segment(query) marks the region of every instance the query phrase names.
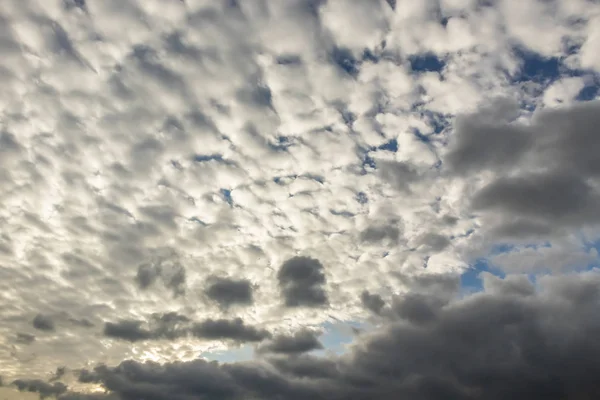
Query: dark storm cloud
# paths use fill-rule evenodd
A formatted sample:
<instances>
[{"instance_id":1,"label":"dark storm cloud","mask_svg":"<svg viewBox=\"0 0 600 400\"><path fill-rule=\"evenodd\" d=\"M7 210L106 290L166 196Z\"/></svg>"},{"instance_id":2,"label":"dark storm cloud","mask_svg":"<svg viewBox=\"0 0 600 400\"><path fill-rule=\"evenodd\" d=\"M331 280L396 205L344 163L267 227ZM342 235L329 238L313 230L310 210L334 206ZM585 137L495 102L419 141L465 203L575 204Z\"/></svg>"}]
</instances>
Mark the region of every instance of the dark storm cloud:
<instances>
[{"instance_id":1,"label":"dark storm cloud","mask_svg":"<svg viewBox=\"0 0 600 400\"><path fill-rule=\"evenodd\" d=\"M250 281L243 279L239 280L228 278L213 277L209 282L205 290L207 297L216 302L222 307L227 308L233 305L239 304L244 305L250 305L253 301L253 289Z\"/></svg>"},{"instance_id":2,"label":"dark storm cloud","mask_svg":"<svg viewBox=\"0 0 600 400\"><path fill-rule=\"evenodd\" d=\"M600 100L583 103L579 103L573 106L541 112L534 122L533 128L536 139L536 150L541 163L553 163L557 169L565 170L585 176L600 176L600 160L596 150L600 145L600 136L597 129L600 125Z\"/></svg>"},{"instance_id":3,"label":"dark storm cloud","mask_svg":"<svg viewBox=\"0 0 600 400\"><path fill-rule=\"evenodd\" d=\"M149 330L142 328L143 321L135 320L121 320L115 323L109 322L105 323L104 330L104 335L108 337L134 342L151 339L153 336Z\"/></svg>"},{"instance_id":4,"label":"dark storm cloud","mask_svg":"<svg viewBox=\"0 0 600 400\"><path fill-rule=\"evenodd\" d=\"M508 111L502 111L502 106L486 108L475 114L457 118L449 150L443 161L450 173L474 174L482 170L492 171L496 175L485 186L474 193L471 204L474 210L491 219L490 232L499 237L516 237L547 236L583 226L600 222L600 194L597 188L597 179L600 174L600 159L596 150L600 144L598 129L600 125L600 101L593 101L556 109L547 109L536 113L529 125L511 121Z\"/></svg>"},{"instance_id":5,"label":"dark storm cloud","mask_svg":"<svg viewBox=\"0 0 600 400\"><path fill-rule=\"evenodd\" d=\"M339 375L338 364L338 360L331 359L324 357L307 354L295 355L289 357L274 357L269 359L269 363L273 365L281 374L297 378L330 379L336 379Z\"/></svg>"},{"instance_id":6,"label":"dark storm cloud","mask_svg":"<svg viewBox=\"0 0 600 400\"><path fill-rule=\"evenodd\" d=\"M278 278L279 284L286 307L297 307L301 306L314 307L325 305L329 302L323 286L326 282L326 278L323 272L324 267L318 260L308 257L293 257L283 263L278 273Z\"/></svg>"},{"instance_id":7,"label":"dark storm cloud","mask_svg":"<svg viewBox=\"0 0 600 400\"><path fill-rule=\"evenodd\" d=\"M195 324L191 329L193 335L200 338L218 340L231 340L239 342L258 342L271 336L269 332L252 326L246 325L241 318L236 318L231 320L223 319L209 319Z\"/></svg>"},{"instance_id":8,"label":"dark storm cloud","mask_svg":"<svg viewBox=\"0 0 600 400\"><path fill-rule=\"evenodd\" d=\"M586 221L600 218L599 211L598 194L589 184L583 181L579 177L554 174L532 174L513 178L499 178L479 191L471 201L475 210L493 209L522 216L544 219L552 219L569 224L580 224Z\"/></svg>"},{"instance_id":9,"label":"dark storm cloud","mask_svg":"<svg viewBox=\"0 0 600 400\"><path fill-rule=\"evenodd\" d=\"M41 399L44 399L49 397L58 396L66 392L67 386L59 382L56 382L52 384L45 382L41 380L23 380L19 379L12 382L13 385L16 386L19 391L24 392L29 392L38 393Z\"/></svg>"},{"instance_id":10,"label":"dark storm cloud","mask_svg":"<svg viewBox=\"0 0 600 400\"><path fill-rule=\"evenodd\" d=\"M85 380L97 382L124 399L151 398L155 400L200 398L209 399L240 399L251 398L274 399L386 399L409 398L429 400L448 399L482 400L521 399L578 399L597 398L600 393L600 343L597 339L600 332L600 274L591 272L577 275L538 278L537 289L522 277L503 279L485 275L484 280L485 291L441 305L435 296L429 300L427 293L405 298L397 319L370 334L361 335L360 342L345 355L327 358L306 356L280 356L257 361L223 364L198 360L191 362L176 362L163 365L126 361L115 368L102 366L81 375Z\"/></svg>"},{"instance_id":11,"label":"dark storm cloud","mask_svg":"<svg viewBox=\"0 0 600 400\"><path fill-rule=\"evenodd\" d=\"M527 127L517 125L499 124L494 121L481 121L479 115L458 117L455 123L455 131L449 151L445 159L446 164L455 172L461 174L488 169L495 170L513 165L532 147L533 141L532 135Z\"/></svg>"},{"instance_id":12,"label":"dark storm cloud","mask_svg":"<svg viewBox=\"0 0 600 400\"><path fill-rule=\"evenodd\" d=\"M535 290L529 279L526 275L510 275L502 279L495 276L489 273L482 273L481 277L482 279L484 288L487 293L503 295L511 295L524 297L525 296L531 296L535 294Z\"/></svg>"},{"instance_id":13,"label":"dark storm cloud","mask_svg":"<svg viewBox=\"0 0 600 400\"><path fill-rule=\"evenodd\" d=\"M442 299L451 299L457 294L460 288L460 280L459 276L455 274L445 273L437 274L433 273L429 274L410 276L398 276L399 280L406 286L411 288L411 292L432 295L437 298Z\"/></svg>"},{"instance_id":14,"label":"dark storm cloud","mask_svg":"<svg viewBox=\"0 0 600 400\"><path fill-rule=\"evenodd\" d=\"M504 217L500 225L491 230L494 235L502 239L511 238L525 238L545 236L551 235L554 232L562 229L553 227L549 223L542 221L538 221L517 217L509 218L511 217Z\"/></svg>"},{"instance_id":15,"label":"dark storm cloud","mask_svg":"<svg viewBox=\"0 0 600 400\"><path fill-rule=\"evenodd\" d=\"M440 310L445 304L445 302L433 296L419 293L410 293L403 296L395 297L392 309L395 314L400 317L415 324L423 324L434 320Z\"/></svg>"},{"instance_id":16,"label":"dark storm cloud","mask_svg":"<svg viewBox=\"0 0 600 400\"><path fill-rule=\"evenodd\" d=\"M58 400L121 400L118 396L113 394L93 393L74 393L70 392L62 395L58 397Z\"/></svg>"},{"instance_id":17,"label":"dark storm cloud","mask_svg":"<svg viewBox=\"0 0 600 400\"><path fill-rule=\"evenodd\" d=\"M53 319L49 316L41 314L37 314L34 318L32 322L33 327L39 330L46 331L54 331L55 329L55 325Z\"/></svg>"},{"instance_id":18,"label":"dark storm cloud","mask_svg":"<svg viewBox=\"0 0 600 400\"><path fill-rule=\"evenodd\" d=\"M381 296L377 294L372 294L365 290L361 294L361 301L364 307L376 314L379 314L385 305L385 303Z\"/></svg>"},{"instance_id":19,"label":"dark storm cloud","mask_svg":"<svg viewBox=\"0 0 600 400\"><path fill-rule=\"evenodd\" d=\"M174 340L187 335L189 330L190 319L174 312L161 314L157 313L152 315L149 321L133 320L121 320L117 322L106 322L104 328L104 335L112 338L124 340L132 342L148 340L158 340L163 339ZM145 329L143 326L149 326Z\"/></svg>"},{"instance_id":20,"label":"dark storm cloud","mask_svg":"<svg viewBox=\"0 0 600 400\"><path fill-rule=\"evenodd\" d=\"M315 332L305 329L290 335L280 335L276 336L271 340L259 347L258 352L284 354L297 354L304 353L323 348Z\"/></svg>"}]
</instances>

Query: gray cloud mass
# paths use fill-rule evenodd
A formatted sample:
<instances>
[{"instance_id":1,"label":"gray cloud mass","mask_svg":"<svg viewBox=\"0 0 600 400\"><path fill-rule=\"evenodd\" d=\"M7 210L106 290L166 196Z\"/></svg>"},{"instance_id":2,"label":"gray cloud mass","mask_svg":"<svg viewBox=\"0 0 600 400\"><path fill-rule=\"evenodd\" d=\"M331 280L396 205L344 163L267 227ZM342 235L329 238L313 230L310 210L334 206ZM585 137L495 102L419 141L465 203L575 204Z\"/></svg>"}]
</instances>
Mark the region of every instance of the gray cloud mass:
<instances>
[{"instance_id":1,"label":"gray cloud mass","mask_svg":"<svg viewBox=\"0 0 600 400\"><path fill-rule=\"evenodd\" d=\"M291 307L306 306L310 307L321 306L327 304L327 295L323 286L326 282L326 278L323 272L324 267L319 260L308 257L294 257L284 262L279 269L277 277L286 306Z\"/></svg>"},{"instance_id":2,"label":"gray cloud mass","mask_svg":"<svg viewBox=\"0 0 600 400\"><path fill-rule=\"evenodd\" d=\"M468 399L541 398L554 399L595 397L600 391L596 378L600 370L600 349L595 339L600 332L600 321L596 311L600 303L600 279L597 273L541 278L536 289L530 281L516 277L503 279L488 275L484 276L485 291L447 303L431 303L427 321L402 313L389 324L362 337L359 345L344 355L327 358L305 355L223 364L200 360L159 364L148 362L125 361L116 367L101 366L81 372L81 379L87 382L98 382L122 399L136 399L151 396L155 399L216 398L304 398L309 395L315 398L390 399L400 396L422 399L440 399L445 398Z\"/></svg>"},{"instance_id":3,"label":"gray cloud mass","mask_svg":"<svg viewBox=\"0 0 600 400\"><path fill-rule=\"evenodd\" d=\"M206 295L221 306L226 308L236 304L243 305L250 305L253 301L253 289L251 283L247 280L242 279L238 280L234 279L215 277L210 280L205 290Z\"/></svg>"}]
</instances>

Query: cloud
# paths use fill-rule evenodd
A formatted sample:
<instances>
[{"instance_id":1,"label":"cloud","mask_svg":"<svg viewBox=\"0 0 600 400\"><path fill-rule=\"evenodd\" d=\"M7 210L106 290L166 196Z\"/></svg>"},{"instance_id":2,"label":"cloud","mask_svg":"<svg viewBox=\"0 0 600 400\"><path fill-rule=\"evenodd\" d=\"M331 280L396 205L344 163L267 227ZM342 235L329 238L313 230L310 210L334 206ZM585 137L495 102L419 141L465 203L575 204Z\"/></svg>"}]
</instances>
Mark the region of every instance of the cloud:
<instances>
[{"instance_id":1,"label":"cloud","mask_svg":"<svg viewBox=\"0 0 600 400\"><path fill-rule=\"evenodd\" d=\"M221 319L216 320L210 319L194 324L191 331L194 336L201 338L215 340L232 340L238 342L259 342L271 335L268 331L251 326L246 325L241 318L236 318L232 320Z\"/></svg>"},{"instance_id":2,"label":"cloud","mask_svg":"<svg viewBox=\"0 0 600 400\"><path fill-rule=\"evenodd\" d=\"M32 322L33 327L39 330L44 331L54 331L55 329L55 325L53 319L49 316L41 314L37 314L34 318Z\"/></svg>"},{"instance_id":3,"label":"cloud","mask_svg":"<svg viewBox=\"0 0 600 400\"><path fill-rule=\"evenodd\" d=\"M598 195L592 186L577 176L553 174L532 174L513 178L499 178L476 193L473 199L473 209L478 210L487 210L491 209L527 218L546 220L554 219L562 225L573 225L580 226L587 221L593 222L594 216L598 213L596 207Z\"/></svg>"},{"instance_id":4,"label":"cloud","mask_svg":"<svg viewBox=\"0 0 600 400\"><path fill-rule=\"evenodd\" d=\"M125 399L143 397L152 391L154 398L184 398L190 396L213 398L245 398L254 396L264 398L302 398L309 395L318 398L396 398L400 396L429 399L448 398L484 398L488 399L545 397L550 398L576 398L590 396L597 392L598 354L600 350L595 341L600 325L596 311L599 304L600 280L597 271L578 275L540 278L537 291L531 282L514 278L504 280L486 275L485 291L436 307L436 313L415 313L428 319L414 319L412 315L400 314L395 321L359 338L359 342L345 355L327 358L308 356L280 358L225 364L197 360L186 363L168 363L164 365L126 361L114 368L101 366L84 374Z\"/></svg>"},{"instance_id":5,"label":"cloud","mask_svg":"<svg viewBox=\"0 0 600 400\"><path fill-rule=\"evenodd\" d=\"M136 277L136 281L141 289L146 289L152 285L160 275L160 270L158 267L151 265L145 264L139 266Z\"/></svg>"},{"instance_id":6,"label":"cloud","mask_svg":"<svg viewBox=\"0 0 600 400\"><path fill-rule=\"evenodd\" d=\"M91 328L95 326L92 322L85 318L79 319L73 318L69 318L69 323L70 321L73 325L85 328Z\"/></svg>"},{"instance_id":7,"label":"cloud","mask_svg":"<svg viewBox=\"0 0 600 400\"><path fill-rule=\"evenodd\" d=\"M298 256L290 259L284 262L279 269L277 277L286 306L291 307L306 306L311 307L327 305L327 295L323 286L326 282L323 265L316 259Z\"/></svg>"},{"instance_id":8,"label":"cloud","mask_svg":"<svg viewBox=\"0 0 600 400\"><path fill-rule=\"evenodd\" d=\"M19 391L23 391L32 392L38 393L41 399L43 399L54 396L59 396L67 391L67 386L59 382L52 384L39 380L16 380L11 383L17 387Z\"/></svg>"},{"instance_id":9,"label":"cloud","mask_svg":"<svg viewBox=\"0 0 600 400\"><path fill-rule=\"evenodd\" d=\"M27 334L28 333L17 332L16 342L20 344L29 344L33 343L36 339L35 335Z\"/></svg>"},{"instance_id":10,"label":"cloud","mask_svg":"<svg viewBox=\"0 0 600 400\"><path fill-rule=\"evenodd\" d=\"M233 305L250 305L253 301L253 289L250 281L243 279L238 280L227 278L214 277L209 281L208 285L205 289L205 293L207 297L216 302L222 307L228 308Z\"/></svg>"},{"instance_id":11,"label":"cloud","mask_svg":"<svg viewBox=\"0 0 600 400\"><path fill-rule=\"evenodd\" d=\"M139 265L135 279L140 289L145 290L152 286L158 278L162 278L164 284L167 289L171 290L174 296L177 297L185 294L186 288L186 270L180 263L172 258L177 258L171 254L168 256L163 256L151 263L147 263ZM168 259L169 257L173 259Z\"/></svg>"},{"instance_id":12,"label":"cloud","mask_svg":"<svg viewBox=\"0 0 600 400\"><path fill-rule=\"evenodd\" d=\"M141 328L143 321L129 320L122 320L115 323L107 322L104 327L104 336L126 340L132 342L147 340L153 337L152 333L148 330Z\"/></svg>"},{"instance_id":13,"label":"cloud","mask_svg":"<svg viewBox=\"0 0 600 400\"><path fill-rule=\"evenodd\" d=\"M444 161L453 172L460 173L467 173L487 169L496 170L513 166L531 146L533 139L526 126L515 124L510 124L511 120L517 117L519 111L516 104L509 99L496 99L488 108L482 107L481 112L471 115L457 117L454 123L454 134Z\"/></svg>"},{"instance_id":14,"label":"cloud","mask_svg":"<svg viewBox=\"0 0 600 400\"><path fill-rule=\"evenodd\" d=\"M238 352L251 352L265 332L285 333L324 328L333 319L361 326L407 323L432 330L454 296L463 295L460 273L487 266L507 274L557 274L588 269L597 264L598 215L598 60L597 53L599 4L585 0L486 1L452 0L419 2L374 0L206 1L41 1L25 0L0 10L2 128L0 132L0 303L0 361L6 381L43 379L62 365L72 371L101 362L115 367L125 360L183 366L199 356L234 358L242 338L256 338ZM268 382L271 391L261 397L320 396L319 373L344 399L348 364L336 358L268 354L251 365L237 364L221 374L236 382L232 396ZM156 382L149 381L134 389L152 398ZM192 327L204 325L214 338L193 336ZM423 383L417 375L410 390L418 391ZM363 378L355 372L348 380L355 384ZM75 386L62 397L77 397ZM43 319L32 328L36 313Z\"/></svg>"},{"instance_id":15,"label":"cloud","mask_svg":"<svg viewBox=\"0 0 600 400\"><path fill-rule=\"evenodd\" d=\"M175 312L160 314L153 314L149 321L135 320L121 320L117 322L105 322L103 334L108 337L119 339L131 342L166 339L173 340L186 336L188 334L190 319Z\"/></svg>"},{"instance_id":16,"label":"cloud","mask_svg":"<svg viewBox=\"0 0 600 400\"><path fill-rule=\"evenodd\" d=\"M387 239L392 243L396 243L399 239L401 234L400 230L397 226L390 225L386 226L372 226L368 227L360 233L360 237L362 241L369 243L370 242L380 242Z\"/></svg>"},{"instance_id":17,"label":"cloud","mask_svg":"<svg viewBox=\"0 0 600 400\"><path fill-rule=\"evenodd\" d=\"M240 318L228 319L215 319L209 318L199 322L195 322L184 316L173 312L152 315L148 321L140 320L121 320L117 322L105 322L103 334L107 337L132 342L138 342L162 340L174 341L191 336L198 338L210 340L230 340L236 342L259 342L272 336L267 330L248 325Z\"/></svg>"},{"instance_id":18,"label":"cloud","mask_svg":"<svg viewBox=\"0 0 600 400\"><path fill-rule=\"evenodd\" d=\"M381 297L380 295L376 294L372 294L365 290L361 294L361 301L364 306L369 310L376 314L379 314L385 305L385 301Z\"/></svg>"},{"instance_id":19,"label":"cloud","mask_svg":"<svg viewBox=\"0 0 600 400\"><path fill-rule=\"evenodd\" d=\"M67 372L67 368L63 366L62 367L58 367L53 375L48 381L50 382L54 382L59 380L63 378Z\"/></svg>"},{"instance_id":20,"label":"cloud","mask_svg":"<svg viewBox=\"0 0 600 400\"><path fill-rule=\"evenodd\" d=\"M597 174L596 158L589 154L589 149L594 146L595 136L592 132L599 108L599 102L590 102L582 104L574 104L563 108L542 110L535 114L530 124L508 120L503 115L511 114L501 110L503 105L496 105L500 117L485 109L470 116L461 117L456 123L456 135L445 158L451 173L473 173L486 170L492 173L472 194L470 205L473 210L484 215L492 233L500 237L548 237L584 227L597 225L598 188L594 181Z\"/></svg>"},{"instance_id":21,"label":"cloud","mask_svg":"<svg viewBox=\"0 0 600 400\"><path fill-rule=\"evenodd\" d=\"M291 335L278 335L269 341L263 344L258 348L259 352L282 354L297 354L309 352L315 350L323 349L323 347L314 331L304 329Z\"/></svg>"}]
</instances>

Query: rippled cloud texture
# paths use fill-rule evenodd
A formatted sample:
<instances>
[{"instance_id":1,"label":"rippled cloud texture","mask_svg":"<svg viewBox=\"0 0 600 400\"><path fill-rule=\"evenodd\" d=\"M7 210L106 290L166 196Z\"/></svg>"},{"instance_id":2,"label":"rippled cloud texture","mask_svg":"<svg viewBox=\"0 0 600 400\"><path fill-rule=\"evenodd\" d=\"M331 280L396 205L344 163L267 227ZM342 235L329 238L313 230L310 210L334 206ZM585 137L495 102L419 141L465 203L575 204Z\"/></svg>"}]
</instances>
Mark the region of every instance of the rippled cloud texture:
<instances>
[{"instance_id":1,"label":"rippled cloud texture","mask_svg":"<svg viewBox=\"0 0 600 400\"><path fill-rule=\"evenodd\" d=\"M7 0L0 3L0 221L0 395L31 391L42 398L115 400L276 399L584 399L600 397L600 279L598 252L600 241L600 2L593 0L128 0ZM333 326L345 326L354 339L340 352L328 347ZM217 362L217 354L229 354L230 362Z\"/></svg>"}]
</instances>

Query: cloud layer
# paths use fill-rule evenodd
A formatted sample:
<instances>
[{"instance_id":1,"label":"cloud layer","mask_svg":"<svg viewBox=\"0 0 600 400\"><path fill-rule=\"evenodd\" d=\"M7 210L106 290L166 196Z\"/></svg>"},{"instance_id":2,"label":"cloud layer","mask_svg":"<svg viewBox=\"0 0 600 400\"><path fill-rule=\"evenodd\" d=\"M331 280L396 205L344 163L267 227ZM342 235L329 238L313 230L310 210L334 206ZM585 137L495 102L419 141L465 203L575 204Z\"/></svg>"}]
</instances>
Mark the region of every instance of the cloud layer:
<instances>
[{"instance_id":1,"label":"cloud layer","mask_svg":"<svg viewBox=\"0 0 600 400\"><path fill-rule=\"evenodd\" d=\"M599 3L588 0L431 0L418 2L403 0L183 0L21 0L0 4L0 111L0 372L6 385L60 399L209 398L486 398L583 398L596 395L597 318L592 311L597 306L600 178L600 112ZM331 322L355 327L355 340L342 355L328 337ZM231 360L248 352L252 361L211 362L221 356ZM483 285L474 278L483 270Z\"/></svg>"},{"instance_id":2,"label":"cloud layer","mask_svg":"<svg viewBox=\"0 0 600 400\"><path fill-rule=\"evenodd\" d=\"M597 310L600 305L600 279L597 272L578 275L542 278L535 286L525 277L498 278L488 274L483 277L485 291L463 299L429 306L429 318L414 319L406 315L404 307L394 308L395 314L386 326L361 338L351 350L343 356L324 358L306 355L224 364L200 360L163 364L125 361L115 367L102 366L80 372L79 379L88 382L98 382L122 399L136 399L150 396L155 399L180 399L307 398L393 399L403 395L421 399L479 399L584 398L597 395L600 389L597 380L600 351L596 338L600 331L600 321ZM295 353L298 348L290 339L278 338L271 346L283 353ZM397 299L404 306L407 301L424 304L436 296L424 294L421 299ZM39 390L49 391L48 387L40 386ZM308 334L300 333L296 339Z\"/></svg>"}]
</instances>

